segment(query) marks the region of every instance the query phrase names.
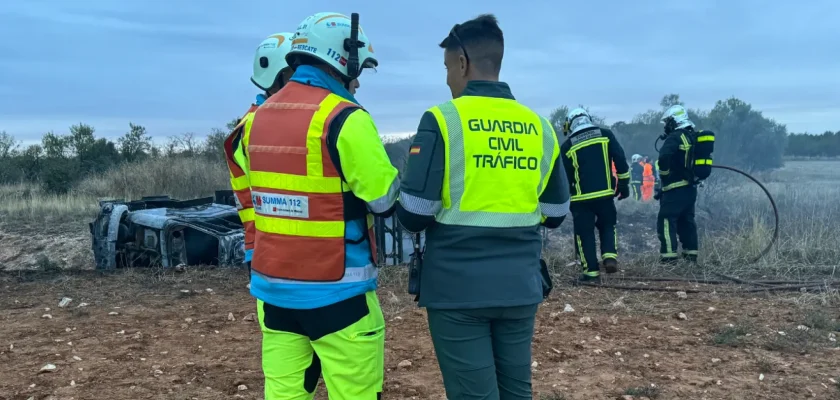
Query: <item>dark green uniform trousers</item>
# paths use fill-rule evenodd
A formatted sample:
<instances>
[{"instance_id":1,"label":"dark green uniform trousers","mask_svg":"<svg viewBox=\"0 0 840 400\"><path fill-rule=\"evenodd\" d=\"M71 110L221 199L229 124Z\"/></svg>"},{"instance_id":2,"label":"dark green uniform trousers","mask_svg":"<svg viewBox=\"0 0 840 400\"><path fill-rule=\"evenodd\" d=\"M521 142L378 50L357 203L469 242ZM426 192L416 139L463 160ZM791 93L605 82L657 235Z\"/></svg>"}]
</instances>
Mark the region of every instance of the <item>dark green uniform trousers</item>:
<instances>
[{"instance_id":1,"label":"dark green uniform trousers","mask_svg":"<svg viewBox=\"0 0 840 400\"><path fill-rule=\"evenodd\" d=\"M441 371L448 400L532 400L531 375L531 347L538 304L525 306L457 310L427 309L430 332Z\"/></svg>"}]
</instances>

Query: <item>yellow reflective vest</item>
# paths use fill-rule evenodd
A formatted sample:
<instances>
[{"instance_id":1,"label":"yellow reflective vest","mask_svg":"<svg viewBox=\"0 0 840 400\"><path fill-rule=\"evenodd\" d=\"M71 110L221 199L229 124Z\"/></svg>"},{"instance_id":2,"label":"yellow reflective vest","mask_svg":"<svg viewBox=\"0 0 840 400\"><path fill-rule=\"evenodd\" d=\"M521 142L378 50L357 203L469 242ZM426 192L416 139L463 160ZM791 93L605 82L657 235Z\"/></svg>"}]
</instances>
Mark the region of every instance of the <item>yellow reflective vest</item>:
<instances>
[{"instance_id":1,"label":"yellow reflective vest","mask_svg":"<svg viewBox=\"0 0 840 400\"><path fill-rule=\"evenodd\" d=\"M514 100L501 98L470 96L463 96L434 107L429 110L435 116L440 127L446 154L441 210L435 216L436 221L444 224L489 227L521 227L538 225L542 218L539 201L559 153L559 148L554 130L547 120Z\"/></svg>"}]
</instances>

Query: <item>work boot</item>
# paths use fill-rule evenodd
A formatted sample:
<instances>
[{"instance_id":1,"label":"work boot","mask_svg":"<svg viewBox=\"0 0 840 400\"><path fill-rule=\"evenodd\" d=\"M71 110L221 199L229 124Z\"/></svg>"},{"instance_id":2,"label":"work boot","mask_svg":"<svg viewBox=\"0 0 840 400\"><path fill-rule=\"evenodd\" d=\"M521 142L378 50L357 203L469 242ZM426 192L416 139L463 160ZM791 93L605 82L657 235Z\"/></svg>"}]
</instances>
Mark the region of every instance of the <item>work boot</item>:
<instances>
[{"instance_id":1,"label":"work boot","mask_svg":"<svg viewBox=\"0 0 840 400\"><path fill-rule=\"evenodd\" d=\"M679 258L675 257L660 257L660 261L659 259L660 264L670 265L674 265L678 263L679 262Z\"/></svg>"},{"instance_id":2,"label":"work boot","mask_svg":"<svg viewBox=\"0 0 840 400\"><path fill-rule=\"evenodd\" d=\"M596 272L589 272L581 274L581 275L578 280L581 282L588 282L599 283L601 282L601 278L599 272L595 271Z\"/></svg>"},{"instance_id":3,"label":"work boot","mask_svg":"<svg viewBox=\"0 0 840 400\"><path fill-rule=\"evenodd\" d=\"M684 253L683 252L682 257L683 260L693 264L696 264L698 259L698 255L696 254L688 254Z\"/></svg>"},{"instance_id":4,"label":"work boot","mask_svg":"<svg viewBox=\"0 0 840 400\"><path fill-rule=\"evenodd\" d=\"M602 261L602 265L606 273L610 274L615 273L618 271L618 263L616 259L612 258L607 258Z\"/></svg>"}]
</instances>

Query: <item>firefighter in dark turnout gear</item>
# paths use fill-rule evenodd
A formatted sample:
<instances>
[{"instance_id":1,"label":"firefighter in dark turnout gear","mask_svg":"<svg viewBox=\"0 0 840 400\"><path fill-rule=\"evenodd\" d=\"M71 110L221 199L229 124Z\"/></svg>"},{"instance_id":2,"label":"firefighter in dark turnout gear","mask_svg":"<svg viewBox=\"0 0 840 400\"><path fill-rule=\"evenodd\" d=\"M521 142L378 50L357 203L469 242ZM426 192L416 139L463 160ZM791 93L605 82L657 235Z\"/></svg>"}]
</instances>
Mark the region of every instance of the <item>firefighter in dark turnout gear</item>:
<instances>
[{"instance_id":1,"label":"firefighter in dark turnout gear","mask_svg":"<svg viewBox=\"0 0 840 400\"><path fill-rule=\"evenodd\" d=\"M644 176L644 168L642 164L641 165L642 156L638 154L634 154L631 158L631 178L630 183L631 195L635 201L642 201L642 185Z\"/></svg>"},{"instance_id":2,"label":"firefighter in dark turnout gear","mask_svg":"<svg viewBox=\"0 0 840 400\"><path fill-rule=\"evenodd\" d=\"M607 273L615 273L618 269L617 254L616 209L613 197L617 196L620 201L630 196L630 173L623 149L615 137L612 131L595 126L586 110L578 107L568 114L563 127L563 134L569 138L562 144L560 151L566 173L570 182L571 202L570 210L573 216L575 249L582 265L581 280L600 280L600 268L596 251L594 230L598 229L600 241L602 263ZM615 164L617 182L614 180L611 169L611 162Z\"/></svg>"},{"instance_id":3,"label":"firefighter in dark turnout gear","mask_svg":"<svg viewBox=\"0 0 840 400\"><path fill-rule=\"evenodd\" d=\"M695 218L695 205L697 197L697 188L692 170L691 149L693 138L696 134L694 130L695 125L690 119L684 107L679 105L673 105L665 112L661 120L665 125L665 140L659 151L658 164L661 182L660 192L657 196L661 202L657 222L657 230L660 242L660 258L662 262L671 263L678 261L680 257L677 248L677 238L682 246L682 258L695 263L698 255L698 239Z\"/></svg>"}]
</instances>

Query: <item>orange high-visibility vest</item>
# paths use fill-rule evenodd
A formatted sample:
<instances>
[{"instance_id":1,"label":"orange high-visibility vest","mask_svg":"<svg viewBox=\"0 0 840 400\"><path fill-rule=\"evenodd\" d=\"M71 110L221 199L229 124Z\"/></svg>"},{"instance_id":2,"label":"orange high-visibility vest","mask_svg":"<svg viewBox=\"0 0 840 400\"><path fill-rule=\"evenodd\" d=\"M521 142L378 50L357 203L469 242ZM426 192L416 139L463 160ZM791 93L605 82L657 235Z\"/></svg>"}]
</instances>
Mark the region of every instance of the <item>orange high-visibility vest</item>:
<instances>
[{"instance_id":1,"label":"orange high-visibility vest","mask_svg":"<svg viewBox=\"0 0 840 400\"><path fill-rule=\"evenodd\" d=\"M654 182L655 180L653 173L652 165L649 163L643 163L643 181L648 182Z\"/></svg>"},{"instance_id":2,"label":"orange high-visibility vest","mask_svg":"<svg viewBox=\"0 0 840 400\"><path fill-rule=\"evenodd\" d=\"M643 173L642 196L642 200L649 201L653 196L653 191L655 180L652 167L650 163L643 163Z\"/></svg>"},{"instance_id":3,"label":"orange high-visibility vest","mask_svg":"<svg viewBox=\"0 0 840 400\"><path fill-rule=\"evenodd\" d=\"M345 243L359 244L366 240L370 243L372 259L376 255L373 231L373 218L364 202L355 196L340 175L330 156L327 140L331 121L344 109L361 107L334 94L328 90L291 81L258 108L251 126L248 154L249 173L255 213L255 246L251 269L268 277L305 281L329 282L341 280L345 273ZM359 219L367 220L367 234L359 238L345 238L345 222Z\"/></svg>"},{"instance_id":4,"label":"orange high-visibility vest","mask_svg":"<svg viewBox=\"0 0 840 400\"><path fill-rule=\"evenodd\" d=\"M245 149L248 142L251 123L258 106L253 103L248 111L225 141L224 148L226 159L230 173L231 186L234 192L238 213L243 224L245 237L244 244L245 250L253 250L255 238L254 213L249 178L246 170Z\"/></svg>"}]
</instances>

